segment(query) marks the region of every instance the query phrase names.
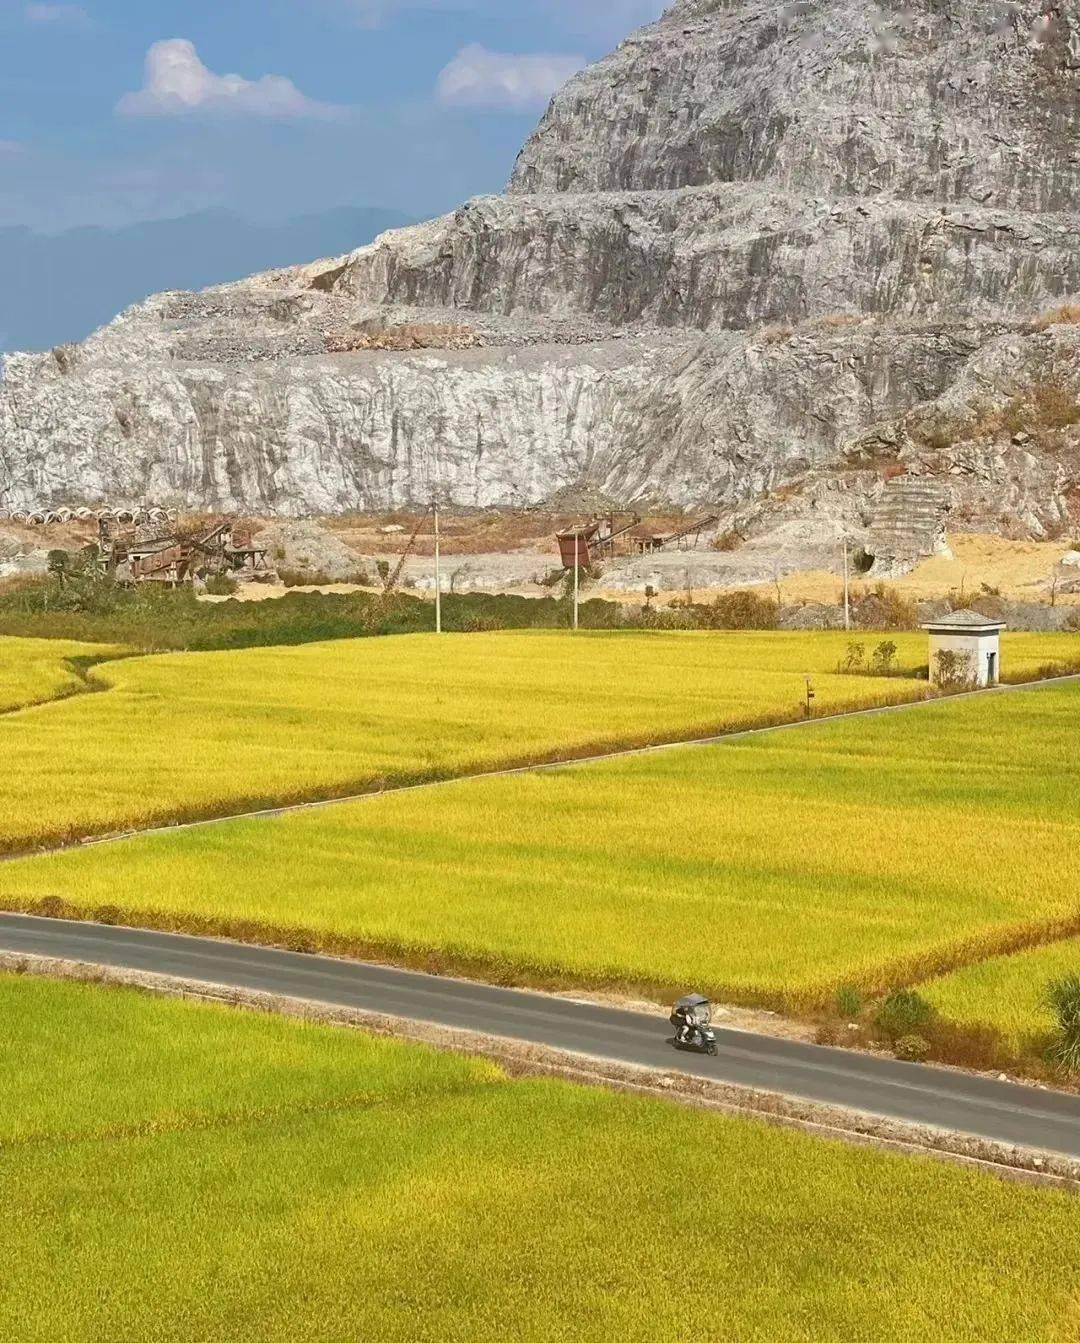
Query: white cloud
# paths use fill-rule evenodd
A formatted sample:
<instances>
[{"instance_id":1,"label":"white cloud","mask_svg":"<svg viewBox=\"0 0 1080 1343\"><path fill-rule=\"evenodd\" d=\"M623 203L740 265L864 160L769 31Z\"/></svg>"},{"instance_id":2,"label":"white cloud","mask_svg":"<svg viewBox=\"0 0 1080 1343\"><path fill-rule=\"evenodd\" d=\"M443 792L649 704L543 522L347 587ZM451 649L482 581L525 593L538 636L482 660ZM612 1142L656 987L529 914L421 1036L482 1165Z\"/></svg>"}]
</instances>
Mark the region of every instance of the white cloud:
<instances>
[{"instance_id":1,"label":"white cloud","mask_svg":"<svg viewBox=\"0 0 1080 1343\"><path fill-rule=\"evenodd\" d=\"M545 105L556 91L586 64L584 56L552 53L519 55L491 51L476 43L462 49L439 74L436 93L445 105L493 110L525 111Z\"/></svg>"},{"instance_id":2,"label":"white cloud","mask_svg":"<svg viewBox=\"0 0 1080 1343\"><path fill-rule=\"evenodd\" d=\"M34 24L81 27L90 23L89 14L81 5L66 3L32 3L25 6L24 15L27 21Z\"/></svg>"},{"instance_id":3,"label":"white cloud","mask_svg":"<svg viewBox=\"0 0 1080 1343\"><path fill-rule=\"evenodd\" d=\"M217 75L203 64L192 41L177 38L156 42L146 56L144 88L121 97L116 109L119 114L131 117L165 117L207 113L279 119L316 118L331 119L341 115L343 109L308 99L288 78L269 74L253 81L235 74Z\"/></svg>"},{"instance_id":4,"label":"white cloud","mask_svg":"<svg viewBox=\"0 0 1080 1343\"><path fill-rule=\"evenodd\" d=\"M18 156L24 153L26 149L25 145L18 141L10 140L0 139L0 158Z\"/></svg>"}]
</instances>

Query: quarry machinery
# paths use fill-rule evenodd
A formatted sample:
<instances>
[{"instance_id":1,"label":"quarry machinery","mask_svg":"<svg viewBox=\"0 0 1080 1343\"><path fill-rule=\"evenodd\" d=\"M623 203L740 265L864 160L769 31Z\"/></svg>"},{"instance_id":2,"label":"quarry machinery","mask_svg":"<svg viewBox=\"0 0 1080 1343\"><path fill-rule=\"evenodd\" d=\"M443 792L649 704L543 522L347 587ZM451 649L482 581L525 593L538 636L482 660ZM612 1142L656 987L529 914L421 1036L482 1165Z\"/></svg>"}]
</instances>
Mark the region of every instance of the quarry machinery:
<instances>
[{"instance_id":1,"label":"quarry machinery","mask_svg":"<svg viewBox=\"0 0 1080 1343\"><path fill-rule=\"evenodd\" d=\"M699 540L702 532L720 521L719 515L710 515L690 522L672 533L635 536L632 541L637 553L644 555L664 551L692 538L695 545Z\"/></svg>"},{"instance_id":2,"label":"quarry machinery","mask_svg":"<svg viewBox=\"0 0 1080 1343\"><path fill-rule=\"evenodd\" d=\"M250 537L240 537L232 520L221 521L204 530L189 533L179 530L168 521L139 524L128 523L126 518L111 517L99 518L99 561L104 571L119 582L127 584L156 583L171 587L181 586L216 575L235 575L239 577L268 578L271 573L267 560L267 551L250 545Z\"/></svg>"},{"instance_id":3,"label":"quarry machinery","mask_svg":"<svg viewBox=\"0 0 1080 1343\"><path fill-rule=\"evenodd\" d=\"M697 544L703 532L720 521L719 515L710 515L692 520L671 533L643 533L637 530L642 520L636 513L627 522L614 515L592 518L588 523L555 534L563 567L569 569L574 567L576 554L578 567L588 568L592 563L617 558L661 552L686 542Z\"/></svg>"},{"instance_id":4,"label":"quarry machinery","mask_svg":"<svg viewBox=\"0 0 1080 1343\"><path fill-rule=\"evenodd\" d=\"M575 554L578 567L588 568L591 564L614 557L629 534L641 521L640 515L620 515L611 514L602 517L594 516L588 523L556 534L563 567L571 570L575 565Z\"/></svg>"}]
</instances>

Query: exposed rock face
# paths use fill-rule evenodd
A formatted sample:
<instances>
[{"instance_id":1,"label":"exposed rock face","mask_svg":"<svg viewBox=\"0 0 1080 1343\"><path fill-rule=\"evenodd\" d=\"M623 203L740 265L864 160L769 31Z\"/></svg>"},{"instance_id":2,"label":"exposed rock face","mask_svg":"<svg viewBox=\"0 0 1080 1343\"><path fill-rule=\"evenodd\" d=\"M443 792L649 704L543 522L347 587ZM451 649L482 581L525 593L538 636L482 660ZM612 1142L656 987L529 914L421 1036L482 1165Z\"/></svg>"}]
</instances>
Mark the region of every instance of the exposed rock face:
<instances>
[{"instance_id":1,"label":"exposed rock face","mask_svg":"<svg viewBox=\"0 0 1080 1343\"><path fill-rule=\"evenodd\" d=\"M428 496L438 475L458 503L535 502L566 486L587 485L628 501L648 498L822 518L822 530L869 526L887 474L933 474L969 523L1039 531L1065 526L1080 497L1080 430L1068 411L1080 394L1080 326L1029 327L1026 317L1080 291L1080 0L890 0L684 1L565 88L522 153L506 197L475 201L447 218L389 235L347 257L279 272L203 294L152 298L76 349L10 360L0 398L0 456L13 502L33 504L120 497L288 513L393 505ZM484 348L403 353L351 350L379 324L444 324ZM902 519L889 515L890 536L906 536Z\"/></svg>"}]
</instances>

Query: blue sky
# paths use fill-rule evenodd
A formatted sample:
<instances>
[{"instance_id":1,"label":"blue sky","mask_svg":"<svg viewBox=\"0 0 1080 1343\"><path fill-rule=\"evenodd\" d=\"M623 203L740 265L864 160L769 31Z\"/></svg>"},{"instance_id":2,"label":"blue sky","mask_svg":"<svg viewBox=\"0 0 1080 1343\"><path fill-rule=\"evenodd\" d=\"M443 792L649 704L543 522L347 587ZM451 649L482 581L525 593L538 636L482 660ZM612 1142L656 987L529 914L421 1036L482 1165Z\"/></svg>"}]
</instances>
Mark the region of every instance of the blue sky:
<instances>
[{"instance_id":1,"label":"blue sky","mask_svg":"<svg viewBox=\"0 0 1080 1343\"><path fill-rule=\"evenodd\" d=\"M444 211L472 195L502 189L518 147L535 123L552 88L579 64L602 55L635 27L659 14L664 0L142 0L85 0L77 4L0 0L0 224L55 230L83 224L116 225L222 206L268 222L345 205L387 206L421 217Z\"/></svg>"}]
</instances>

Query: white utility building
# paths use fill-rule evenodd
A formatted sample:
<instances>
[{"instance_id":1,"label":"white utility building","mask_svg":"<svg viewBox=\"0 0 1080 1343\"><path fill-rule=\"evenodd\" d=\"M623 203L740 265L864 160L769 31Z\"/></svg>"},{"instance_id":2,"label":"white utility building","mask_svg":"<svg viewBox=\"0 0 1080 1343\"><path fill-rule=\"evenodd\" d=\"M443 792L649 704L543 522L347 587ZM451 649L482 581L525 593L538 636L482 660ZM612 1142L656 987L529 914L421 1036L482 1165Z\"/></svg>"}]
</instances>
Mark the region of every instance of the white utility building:
<instances>
[{"instance_id":1,"label":"white utility building","mask_svg":"<svg viewBox=\"0 0 1080 1343\"><path fill-rule=\"evenodd\" d=\"M957 685L965 683L981 687L997 685L1001 678L1000 634L1006 627L1003 621L991 619L969 610L962 610L923 625L929 636L929 658L930 678L933 683Z\"/></svg>"}]
</instances>

